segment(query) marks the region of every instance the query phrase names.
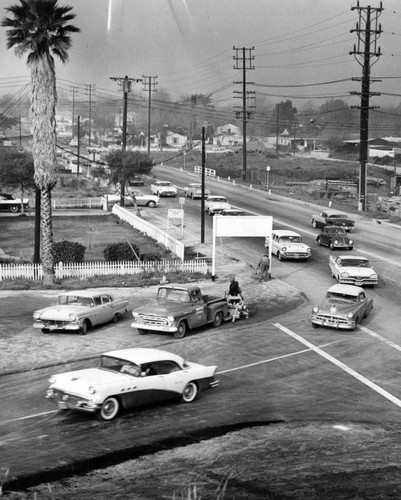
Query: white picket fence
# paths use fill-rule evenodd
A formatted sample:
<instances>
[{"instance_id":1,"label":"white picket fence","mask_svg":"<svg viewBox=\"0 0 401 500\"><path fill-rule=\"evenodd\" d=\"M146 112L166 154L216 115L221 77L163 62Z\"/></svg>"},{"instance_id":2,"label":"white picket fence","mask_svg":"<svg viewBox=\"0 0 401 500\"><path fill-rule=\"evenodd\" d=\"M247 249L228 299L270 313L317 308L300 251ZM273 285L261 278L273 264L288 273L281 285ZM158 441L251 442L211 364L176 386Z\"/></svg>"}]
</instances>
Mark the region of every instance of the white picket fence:
<instances>
[{"instance_id":1,"label":"white picket fence","mask_svg":"<svg viewBox=\"0 0 401 500\"><path fill-rule=\"evenodd\" d=\"M64 198L52 199L52 209L60 209L83 208L103 208L105 201L104 197L90 197L86 198Z\"/></svg>"},{"instance_id":2,"label":"white picket fence","mask_svg":"<svg viewBox=\"0 0 401 500\"><path fill-rule=\"evenodd\" d=\"M177 271L192 273L201 273L206 274L208 270L207 260L193 260L189 261L173 260L163 260L161 261L138 262L136 261L102 262L62 263L55 264L55 278L59 279L72 277L85 278L95 276L126 275L132 275L144 273L156 273L160 274ZM28 280L39 280L43 279L43 272L41 264L26 264L10 263L10 264L0 264L0 281L7 280L23 279Z\"/></svg>"}]
</instances>

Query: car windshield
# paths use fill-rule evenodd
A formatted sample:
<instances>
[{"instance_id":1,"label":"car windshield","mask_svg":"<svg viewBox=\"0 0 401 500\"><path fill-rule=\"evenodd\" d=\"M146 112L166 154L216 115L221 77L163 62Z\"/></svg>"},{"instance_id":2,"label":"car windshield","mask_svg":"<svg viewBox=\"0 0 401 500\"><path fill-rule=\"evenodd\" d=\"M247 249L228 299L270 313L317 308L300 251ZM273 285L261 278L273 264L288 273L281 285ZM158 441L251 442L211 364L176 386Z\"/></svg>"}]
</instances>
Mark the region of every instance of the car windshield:
<instances>
[{"instance_id":1,"label":"car windshield","mask_svg":"<svg viewBox=\"0 0 401 500\"><path fill-rule=\"evenodd\" d=\"M171 183L166 181L167 182L157 182L156 184L159 186L171 186Z\"/></svg>"},{"instance_id":2,"label":"car windshield","mask_svg":"<svg viewBox=\"0 0 401 500\"><path fill-rule=\"evenodd\" d=\"M124 360L110 356L101 356L100 361L99 368L116 372L123 373L134 376L141 376L141 367L134 363Z\"/></svg>"},{"instance_id":3,"label":"car windshield","mask_svg":"<svg viewBox=\"0 0 401 500\"><path fill-rule=\"evenodd\" d=\"M93 299L91 297L87 297L71 295L63 295L59 297L58 303L61 305L72 305L77 306L92 307L93 303Z\"/></svg>"},{"instance_id":4,"label":"car windshield","mask_svg":"<svg viewBox=\"0 0 401 500\"><path fill-rule=\"evenodd\" d=\"M336 300L337 301L350 302L355 303L353 302L357 302L358 298L357 296L349 295L344 293L334 292L328 292L327 294L327 298Z\"/></svg>"},{"instance_id":5,"label":"car windshield","mask_svg":"<svg viewBox=\"0 0 401 500\"><path fill-rule=\"evenodd\" d=\"M369 268L371 267L369 263L369 261L362 259L345 259L341 261L341 266L344 267L358 267Z\"/></svg>"},{"instance_id":6,"label":"car windshield","mask_svg":"<svg viewBox=\"0 0 401 500\"><path fill-rule=\"evenodd\" d=\"M301 243L302 241L301 237L297 236L282 236L284 237L280 237L279 241L282 243Z\"/></svg>"},{"instance_id":7,"label":"car windshield","mask_svg":"<svg viewBox=\"0 0 401 500\"><path fill-rule=\"evenodd\" d=\"M345 235L346 233L345 229L337 227L327 227L329 228L325 228L325 231L330 234L340 234Z\"/></svg>"},{"instance_id":8,"label":"car windshield","mask_svg":"<svg viewBox=\"0 0 401 500\"><path fill-rule=\"evenodd\" d=\"M328 218L332 219L330 218L337 218L346 219L347 217L346 215L342 214L330 214L329 213Z\"/></svg>"},{"instance_id":9,"label":"car windshield","mask_svg":"<svg viewBox=\"0 0 401 500\"><path fill-rule=\"evenodd\" d=\"M212 197L214 198L210 198L209 201L214 202L225 202L228 200L224 197Z\"/></svg>"},{"instance_id":10,"label":"car windshield","mask_svg":"<svg viewBox=\"0 0 401 500\"><path fill-rule=\"evenodd\" d=\"M165 288L160 288L158 292L158 296L156 296L160 299L172 301L177 302L190 303L191 301L188 291L184 290L180 290Z\"/></svg>"}]
</instances>

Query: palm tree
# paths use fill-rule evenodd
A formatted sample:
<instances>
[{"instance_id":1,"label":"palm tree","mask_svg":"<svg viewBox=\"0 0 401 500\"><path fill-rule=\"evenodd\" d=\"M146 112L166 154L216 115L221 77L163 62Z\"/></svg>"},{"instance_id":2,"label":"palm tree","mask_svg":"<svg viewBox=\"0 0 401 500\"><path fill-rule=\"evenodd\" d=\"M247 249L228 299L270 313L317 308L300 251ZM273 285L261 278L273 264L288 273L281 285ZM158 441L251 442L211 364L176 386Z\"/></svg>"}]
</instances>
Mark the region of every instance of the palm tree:
<instances>
[{"instance_id":1,"label":"palm tree","mask_svg":"<svg viewBox=\"0 0 401 500\"><path fill-rule=\"evenodd\" d=\"M41 194L40 222L41 230L41 244L42 262L45 284L52 284L54 278L53 255L52 257L53 237L51 203L51 192L56 182L56 129L55 110L57 101L56 81L54 55L64 63L68 60L68 51L71 46L70 33L81 31L69 23L76 16L70 12L73 8L66 6L62 7L58 6L57 0L19 0L20 4L11 6L5 9L13 16L3 18L1 25L8 28L7 33L7 49L14 48L17 55L21 56L27 53L27 64L30 69L32 93L31 100L31 117L33 128L32 153L34 161L34 180Z\"/></svg>"}]
</instances>

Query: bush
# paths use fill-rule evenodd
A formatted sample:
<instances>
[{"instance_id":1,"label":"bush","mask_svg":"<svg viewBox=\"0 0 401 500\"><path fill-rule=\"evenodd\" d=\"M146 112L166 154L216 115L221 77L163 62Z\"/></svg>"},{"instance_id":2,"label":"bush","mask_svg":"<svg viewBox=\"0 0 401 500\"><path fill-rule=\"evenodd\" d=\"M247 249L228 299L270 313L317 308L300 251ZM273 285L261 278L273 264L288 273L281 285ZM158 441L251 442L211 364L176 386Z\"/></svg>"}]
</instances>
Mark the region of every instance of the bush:
<instances>
[{"instance_id":1,"label":"bush","mask_svg":"<svg viewBox=\"0 0 401 500\"><path fill-rule=\"evenodd\" d=\"M61 262L65 263L76 262L83 262L84 258L86 247L80 243L63 240L64 241L54 243L52 250L54 261L56 263Z\"/></svg>"},{"instance_id":2,"label":"bush","mask_svg":"<svg viewBox=\"0 0 401 500\"><path fill-rule=\"evenodd\" d=\"M130 244L127 242L121 242L119 243L111 244L107 245L103 251L103 254L106 261L133 261L137 260L137 255L139 258L140 252L138 247L134 244Z\"/></svg>"},{"instance_id":3,"label":"bush","mask_svg":"<svg viewBox=\"0 0 401 500\"><path fill-rule=\"evenodd\" d=\"M148 261L161 261L162 259L161 255L156 253L148 252L150 253L145 253L140 256L141 261L147 262Z\"/></svg>"}]
</instances>

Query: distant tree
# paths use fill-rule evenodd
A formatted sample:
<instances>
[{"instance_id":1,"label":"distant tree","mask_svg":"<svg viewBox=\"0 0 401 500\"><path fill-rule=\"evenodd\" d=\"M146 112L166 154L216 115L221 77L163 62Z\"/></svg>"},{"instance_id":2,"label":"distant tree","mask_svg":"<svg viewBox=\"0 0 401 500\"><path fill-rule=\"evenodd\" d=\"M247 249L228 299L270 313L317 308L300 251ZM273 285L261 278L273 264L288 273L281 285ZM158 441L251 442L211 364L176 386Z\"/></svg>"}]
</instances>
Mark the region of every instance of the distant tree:
<instances>
[{"instance_id":1,"label":"distant tree","mask_svg":"<svg viewBox=\"0 0 401 500\"><path fill-rule=\"evenodd\" d=\"M352 114L351 109L346 102L340 99L332 99L324 102L319 109L319 115L316 119L316 123L321 129L325 136L342 138L348 136L352 127L353 114Z\"/></svg>"},{"instance_id":2,"label":"distant tree","mask_svg":"<svg viewBox=\"0 0 401 500\"><path fill-rule=\"evenodd\" d=\"M44 280L44 284L53 284L54 278L53 257L52 253L53 239L51 201L51 192L56 182L55 170L57 165L56 148L56 126L55 111L57 100L55 65L54 56L58 57L64 64L68 58L68 51L71 46L71 33L79 32L78 28L69 23L76 16L70 12L72 8L67 6L63 7L58 6L57 0L20 0L19 4L14 5L4 9L12 16L3 18L1 25L7 28L7 48L14 48L17 55L21 56L27 53L27 64L30 69L32 93L31 98L31 113L33 129L32 151L35 169L34 177L41 194L41 213L40 217L42 242L42 261Z\"/></svg>"},{"instance_id":3,"label":"distant tree","mask_svg":"<svg viewBox=\"0 0 401 500\"><path fill-rule=\"evenodd\" d=\"M292 101L288 100L279 103L274 107L272 117L270 131L276 133L278 127L278 133L281 134L286 128L289 133L297 122L297 109L293 106Z\"/></svg>"},{"instance_id":4,"label":"distant tree","mask_svg":"<svg viewBox=\"0 0 401 500\"><path fill-rule=\"evenodd\" d=\"M24 215L24 206L22 201L24 197L24 192L29 189L34 189L34 164L32 154L24 151L20 151L10 148L4 148L0 150L0 184L3 186L15 189L19 189L21 193L21 214Z\"/></svg>"},{"instance_id":5,"label":"distant tree","mask_svg":"<svg viewBox=\"0 0 401 500\"><path fill-rule=\"evenodd\" d=\"M121 206L124 206L125 185L131 180L133 180L135 174L140 174L145 175L150 174L153 166L153 159L146 154L138 151L126 151L125 153L121 150L115 150L106 155L105 159L110 169L110 182L120 186L121 202Z\"/></svg>"},{"instance_id":6,"label":"distant tree","mask_svg":"<svg viewBox=\"0 0 401 500\"><path fill-rule=\"evenodd\" d=\"M8 117L0 113L0 129L4 134L6 130L7 130L17 125L18 123L18 119L16 118Z\"/></svg>"}]
</instances>

